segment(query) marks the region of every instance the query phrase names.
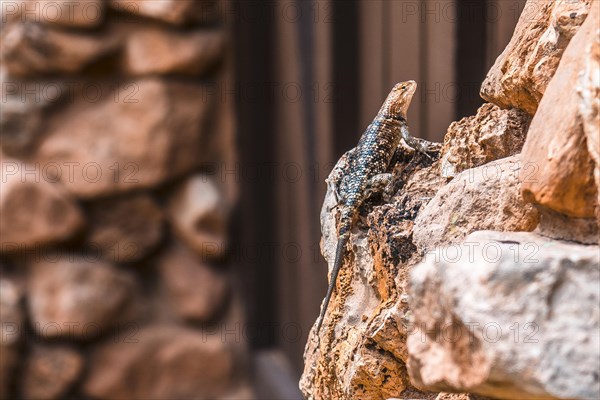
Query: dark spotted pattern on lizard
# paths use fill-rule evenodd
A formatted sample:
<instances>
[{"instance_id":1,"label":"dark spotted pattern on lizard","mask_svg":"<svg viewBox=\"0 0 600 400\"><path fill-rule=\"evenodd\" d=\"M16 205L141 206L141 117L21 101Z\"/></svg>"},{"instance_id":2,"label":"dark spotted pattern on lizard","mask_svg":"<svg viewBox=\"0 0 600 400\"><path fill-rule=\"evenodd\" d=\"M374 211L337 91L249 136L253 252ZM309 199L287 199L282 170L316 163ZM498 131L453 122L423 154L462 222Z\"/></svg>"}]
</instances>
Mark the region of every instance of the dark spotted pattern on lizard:
<instances>
[{"instance_id":1,"label":"dark spotted pattern on lizard","mask_svg":"<svg viewBox=\"0 0 600 400\"><path fill-rule=\"evenodd\" d=\"M317 335L321 327L336 281L342 263L347 242L359 208L370 191L382 189L391 179L391 174L387 173L392 159L400 143L401 138L411 147L426 155L427 146L410 135L406 121L406 115L417 86L415 81L406 81L395 85L373 121L362 135L357 146L349 155L348 164L341 177L337 190L337 200L340 207L340 220L338 230L338 238L334 263L326 296L320 314L317 327Z\"/></svg>"}]
</instances>

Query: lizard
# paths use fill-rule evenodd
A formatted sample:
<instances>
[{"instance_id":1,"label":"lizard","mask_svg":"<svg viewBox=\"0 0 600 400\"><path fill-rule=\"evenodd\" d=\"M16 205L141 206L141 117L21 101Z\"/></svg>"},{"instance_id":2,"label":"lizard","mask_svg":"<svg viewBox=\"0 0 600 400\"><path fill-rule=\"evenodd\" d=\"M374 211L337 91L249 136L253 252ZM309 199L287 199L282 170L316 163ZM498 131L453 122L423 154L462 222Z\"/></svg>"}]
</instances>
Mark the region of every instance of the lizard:
<instances>
[{"instance_id":1,"label":"lizard","mask_svg":"<svg viewBox=\"0 0 600 400\"><path fill-rule=\"evenodd\" d=\"M407 120L407 112L418 84L411 80L396 84L390 92L375 118L367 128L361 137L356 148L348 153L348 164L343 172L335 193L337 200L337 207L340 207L340 214L337 243L333 267L327 291L320 313L316 331L318 335L336 284L337 276L342 265L346 246L360 206L369 194L386 186L391 181L392 173L387 173L402 138L408 146L429 157L427 153L428 147L425 141L412 137L408 129Z\"/></svg>"}]
</instances>

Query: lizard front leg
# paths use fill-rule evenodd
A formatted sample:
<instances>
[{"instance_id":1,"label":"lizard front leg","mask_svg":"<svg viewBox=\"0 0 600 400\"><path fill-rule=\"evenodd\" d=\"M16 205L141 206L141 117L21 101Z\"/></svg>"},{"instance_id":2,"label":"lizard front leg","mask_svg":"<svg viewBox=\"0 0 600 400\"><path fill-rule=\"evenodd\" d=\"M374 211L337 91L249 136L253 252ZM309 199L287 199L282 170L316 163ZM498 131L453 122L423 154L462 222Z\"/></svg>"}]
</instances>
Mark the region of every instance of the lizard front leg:
<instances>
[{"instance_id":1,"label":"lizard front leg","mask_svg":"<svg viewBox=\"0 0 600 400\"><path fill-rule=\"evenodd\" d=\"M403 124L401 127L401 134L403 139L407 145L430 159L432 159L430 155L427 152L430 146L428 141L421 139L417 139L410 134L407 124Z\"/></svg>"}]
</instances>

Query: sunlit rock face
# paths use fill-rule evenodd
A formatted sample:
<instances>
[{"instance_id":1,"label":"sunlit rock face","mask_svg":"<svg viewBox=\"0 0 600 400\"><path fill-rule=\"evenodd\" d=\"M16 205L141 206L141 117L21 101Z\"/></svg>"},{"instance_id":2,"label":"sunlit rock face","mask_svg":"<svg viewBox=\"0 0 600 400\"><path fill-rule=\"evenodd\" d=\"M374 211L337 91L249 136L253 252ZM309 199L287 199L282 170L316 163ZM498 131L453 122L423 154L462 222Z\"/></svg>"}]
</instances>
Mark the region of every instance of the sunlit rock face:
<instances>
[{"instance_id":1,"label":"sunlit rock face","mask_svg":"<svg viewBox=\"0 0 600 400\"><path fill-rule=\"evenodd\" d=\"M528 1L511 41L487 75L480 92L487 102L474 115L450 124L441 151L433 163L412 155L407 148L394 166L392 183L381 197L368 198L350 237L350 243L321 332L312 329L305 351L305 368L299 385L307 399L383 398L404 399L584 399L600 397L600 339L599 335L600 267L598 242L600 158L599 153L600 83L599 3L589 1ZM338 216L334 192L347 158L342 157L327 180L328 190L321 213L322 240L321 250L331 269L336 245Z\"/></svg>"}]
</instances>

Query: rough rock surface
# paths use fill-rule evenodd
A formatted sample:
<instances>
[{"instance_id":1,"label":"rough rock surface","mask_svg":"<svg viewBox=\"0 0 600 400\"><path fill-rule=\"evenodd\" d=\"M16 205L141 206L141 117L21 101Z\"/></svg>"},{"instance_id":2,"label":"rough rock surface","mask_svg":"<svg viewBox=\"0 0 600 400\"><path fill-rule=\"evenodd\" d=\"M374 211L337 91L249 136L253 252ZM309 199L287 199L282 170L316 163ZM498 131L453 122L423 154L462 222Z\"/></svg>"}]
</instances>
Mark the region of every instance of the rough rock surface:
<instances>
[{"instance_id":1,"label":"rough rock surface","mask_svg":"<svg viewBox=\"0 0 600 400\"><path fill-rule=\"evenodd\" d=\"M177 236L199 255L205 258L221 257L227 249L227 207L219 189L212 178L203 174L197 174L187 179L176 188L168 201L167 214Z\"/></svg>"},{"instance_id":2,"label":"rough rock surface","mask_svg":"<svg viewBox=\"0 0 600 400\"><path fill-rule=\"evenodd\" d=\"M522 195L528 201L575 218L586 218L595 217L595 210L597 206L598 192L594 178L594 163L588 151L585 135L579 113L581 98L575 89L579 84L581 72L585 70L585 56L590 57L586 50L598 31L599 7L592 7L589 17L571 41L564 54L554 77L551 81L532 121L522 153L522 159L528 163L525 167L531 172L522 181Z\"/></svg>"},{"instance_id":3,"label":"rough rock surface","mask_svg":"<svg viewBox=\"0 0 600 400\"><path fill-rule=\"evenodd\" d=\"M119 40L117 36L101 36L69 32L51 28L41 24L30 22L15 23L3 28L1 33L2 47L0 51L3 66L13 76L27 76L60 73L77 73L94 61L118 49Z\"/></svg>"},{"instance_id":4,"label":"rough rock surface","mask_svg":"<svg viewBox=\"0 0 600 400\"><path fill-rule=\"evenodd\" d=\"M177 25L188 24L192 22L211 22L219 15L220 9L220 4L215 0L164 0L158 1L136 0L109 0L109 5L116 10L146 17L154 18L168 23Z\"/></svg>"},{"instance_id":5,"label":"rough rock surface","mask_svg":"<svg viewBox=\"0 0 600 400\"><path fill-rule=\"evenodd\" d=\"M18 282L5 276L1 276L0 279L0 383L0 398L4 399L9 397L9 392L13 376L20 357L19 352L19 343L22 336L24 319L21 301L23 297L23 292L21 287Z\"/></svg>"},{"instance_id":6,"label":"rough rock surface","mask_svg":"<svg viewBox=\"0 0 600 400\"><path fill-rule=\"evenodd\" d=\"M547 237L562 240L572 241L587 244L593 244L598 243L600 239L599 234L599 226L598 221L594 218L575 218L569 217L561 213L540 207L540 222L535 232Z\"/></svg>"},{"instance_id":7,"label":"rough rock surface","mask_svg":"<svg viewBox=\"0 0 600 400\"><path fill-rule=\"evenodd\" d=\"M406 347L402 345L406 334L407 301L403 294L407 270L417 261L418 255L412 240L413 221L425 198L432 196L445 180L439 176L439 163L431 165L420 155L408 154L395 165L394 180L388 191L398 193L391 200L377 196L368 200L351 235L349 250L339 274L336 287L317 340L316 324L310 332L304 356L305 368L299 385L305 396L312 399L343 399L347 398L376 399L400 396L405 390L410 390L405 364L407 358ZM323 239L321 245L324 256L332 267L337 238L336 225L337 212L332 208L336 203L334 193L341 169L347 161L344 155L328 178L328 191L321 213Z\"/></svg>"},{"instance_id":8,"label":"rough rock surface","mask_svg":"<svg viewBox=\"0 0 600 400\"><path fill-rule=\"evenodd\" d=\"M113 327L124 324L133 317L136 306L135 301L136 283L130 273L98 260L96 255L81 256L72 254L43 252L29 267L28 286L28 306L32 324L37 334L46 338L67 338L71 340L88 340L107 333Z\"/></svg>"},{"instance_id":9,"label":"rough rock surface","mask_svg":"<svg viewBox=\"0 0 600 400\"><path fill-rule=\"evenodd\" d=\"M61 398L70 388L82 372L84 359L75 349L64 346L52 346L37 344L30 350L22 373L21 388L24 399L31 400L49 400Z\"/></svg>"},{"instance_id":10,"label":"rough rock surface","mask_svg":"<svg viewBox=\"0 0 600 400\"><path fill-rule=\"evenodd\" d=\"M437 192L433 198L421 211L415 220L414 235L414 242L420 250L429 250L441 245L459 243L467 235L475 230L533 231L539 223L539 213L533 205L525 203L520 193L520 178L522 174L522 159L519 154L464 171Z\"/></svg>"},{"instance_id":11,"label":"rough rock surface","mask_svg":"<svg viewBox=\"0 0 600 400\"><path fill-rule=\"evenodd\" d=\"M427 255L425 261L414 268L411 274L410 302L414 317L414 324L408 339L409 371L412 381L419 387L431 390L465 391L502 398L522 399L533 398L563 398L590 399L600 397L600 331L598 307L600 300L600 258L599 246L586 246L551 240L529 233L505 233L482 231L469 235L461 246L456 246L451 253L445 248Z\"/></svg>"},{"instance_id":12,"label":"rough rock surface","mask_svg":"<svg viewBox=\"0 0 600 400\"><path fill-rule=\"evenodd\" d=\"M542 0L528 0L518 22L511 40L488 73L482 85L480 94L485 100L505 108L518 108L534 114L550 80L554 74L565 49L576 32L586 18L591 0L560 1Z\"/></svg>"},{"instance_id":13,"label":"rough rock surface","mask_svg":"<svg viewBox=\"0 0 600 400\"><path fill-rule=\"evenodd\" d=\"M304 356L305 367L299 386L307 399L387 398L418 399L475 399L483 397L520 399L599 398L600 340L598 303L600 299L599 248L549 239L551 235L584 242L597 241L598 227L592 218L597 196L593 167L599 150L587 148L597 140L598 97L597 58L590 26L597 32L598 9L589 11L590 1L551 2L529 0L510 44L494 65L481 90L488 102L475 115L453 124L448 131L441 160L427 166L404 158L395 166L393 183L384 195L371 197L360 211L321 331L310 333ZM328 193L321 213L322 253L332 266L335 248L337 213L332 191L346 160L342 158L328 179ZM556 175L532 181L565 186L550 194L578 202L578 214L550 207L525 191L533 175L547 170L546 162ZM467 392L471 394L423 393L418 391ZM412 278L411 291L407 291L409 274ZM593 137L587 144L587 128ZM498 232L475 232L491 228Z\"/></svg>"},{"instance_id":14,"label":"rough rock surface","mask_svg":"<svg viewBox=\"0 0 600 400\"><path fill-rule=\"evenodd\" d=\"M121 85L113 90L99 89L103 96L97 101L89 101L82 95L74 100L68 108L50 121L47 134L33 157L41 166L54 165L59 168L58 174L66 188L77 196L86 198L109 195L134 189L152 187L195 168L201 161L203 139L205 135L213 97L206 96L205 86L189 83L185 84L157 79L146 79Z\"/></svg>"},{"instance_id":15,"label":"rough rock surface","mask_svg":"<svg viewBox=\"0 0 600 400\"><path fill-rule=\"evenodd\" d=\"M140 260L150 253L161 240L163 229L163 217L162 212L150 195L136 194L119 198L104 199L92 202L89 206L89 231L87 239L87 246L94 250L99 250L104 259L115 262L130 262Z\"/></svg>"},{"instance_id":16,"label":"rough rock surface","mask_svg":"<svg viewBox=\"0 0 600 400\"><path fill-rule=\"evenodd\" d=\"M201 75L207 72L222 58L224 51L224 40L223 33L218 30L179 31L154 28L143 30L137 30L135 34L127 36L124 49L124 56L125 70L132 75L171 74Z\"/></svg>"},{"instance_id":17,"label":"rough rock surface","mask_svg":"<svg viewBox=\"0 0 600 400\"><path fill-rule=\"evenodd\" d=\"M229 389L235 387L235 355L221 338L208 335L189 329L164 326L151 326L135 332L127 340L109 341L103 346L98 347L92 356L90 370L88 377L84 384L84 393L94 398L153 399L221 398Z\"/></svg>"},{"instance_id":18,"label":"rough rock surface","mask_svg":"<svg viewBox=\"0 0 600 400\"><path fill-rule=\"evenodd\" d=\"M227 275L221 271L200 261L198 256L180 244L173 244L161 257L158 262L161 280L166 289L167 295L172 306L181 318L201 322L207 322L213 320L218 313L222 310L229 293Z\"/></svg>"},{"instance_id":19,"label":"rough rock surface","mask_svg":"<svg viewBox=\"0 0 600 400\"><path fill-rule=\"evenodd\" d=\"M45 178L43 171L33 165L26 164L13 159L0 157L2 188L0 192L0 237L0 252L16 252L66 240L82 227L84 220L81 212L78 206L60 184L48 182ZM23 206L27 209L26 213L18 212Z\"/></svg>"},{"instance_id":20,"label":"rough rock surface","mask_svg":"<svg viewBox=\"0 0 600 400\"><path fill-rule=\"evenodd\" d=\"M444 138L444 145L441 152L442 166L442 176L447 177L452 177L468 168L473 168L498 159L511 156L520 152L524 142L531 118L527 113L517 109L504 110L493 104L487 103L479 108L475 116L466 117L450 125Z\"/></svg>"},{"instance_id":21,"label":"rough rock surface","mask_svg":"<svg viewBox=\"0 0 600 400\"><path fill-rule=\"evenodd\" d=\"M600 69L600 31L597 30L595 34L591 36L591 43L587 44L583 58L583 70L579 80L578 91L581 98L579 104L579 113L581 117L589 154L595 164L594 172L595 182L598 189L598 196L597 203L600 204L600 80L598 76ZM598 226L600 224L600 207L596 209ZM595 9L600 6L594 5ZM596 13L596 9L591 12Z\"/></svg>"}]
</instances>

